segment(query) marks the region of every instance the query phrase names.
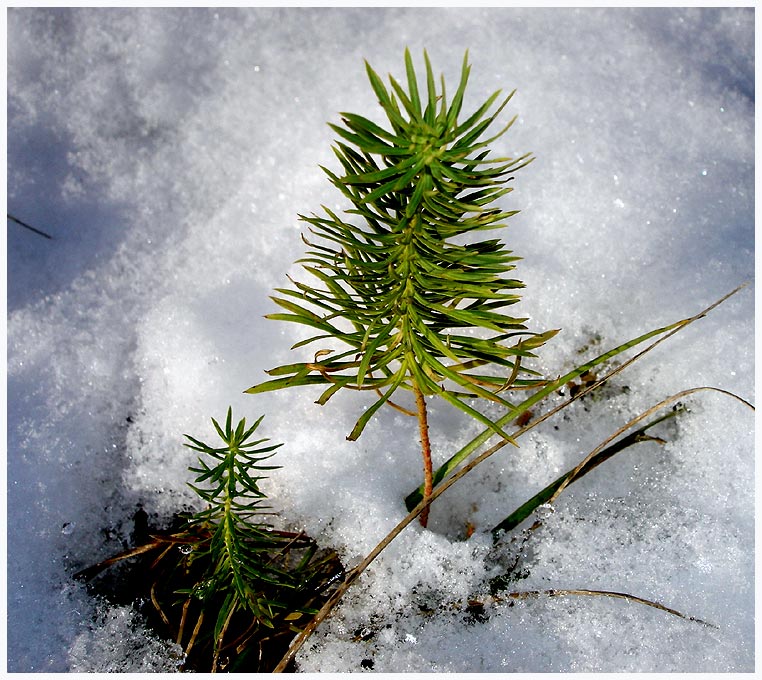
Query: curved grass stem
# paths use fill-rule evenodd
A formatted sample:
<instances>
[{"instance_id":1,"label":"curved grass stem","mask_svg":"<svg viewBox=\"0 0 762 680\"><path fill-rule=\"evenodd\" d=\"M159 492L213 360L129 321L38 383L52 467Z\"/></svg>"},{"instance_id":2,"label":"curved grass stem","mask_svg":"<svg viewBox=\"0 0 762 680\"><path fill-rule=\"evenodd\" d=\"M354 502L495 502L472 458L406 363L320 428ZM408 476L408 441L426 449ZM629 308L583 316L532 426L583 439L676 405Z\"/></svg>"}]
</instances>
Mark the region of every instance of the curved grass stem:
<instances>
[{"instance_id":1,"label":"curved grass stem","mask_svg":"<svg viewBox=\"0 0 762 680\"><path fill-rule=\"evenodd\" d=\"M566 596L599 596L617 598L655 608L683 619L704 625L713 628L718 628L716 625L698 618L684 614L679 611L664 605L656 601L650 600L622 592L584 589L547 589L549 590L519 591L508 593L504 596L493 596L490 600L498 603L505 599L524 599L543 596L551 597Z\"/></svg>"},{"instance_id":2,"label":"curved grass stem","mask_svg":"<svg viewBox=\"0 0 762 680\"><path fill-rule=\"evenodd\" d=\"M469 472L493 454L509 443L505 440L501 440L465 465L433 490L429 497L420 501L403 520L398 523L366 557L358 566L348 572L343 582L313 618L295 639L273 672L283 672L299 650L315 630L331 612L358 578L386 547L438 497ZM658 608L681 617L710 625L703 621L682 614L659 604L629 595L604 591L541 591L527 593L526 595L594 594L620 597ZM672 400L700 390L714 390L732 397L753 409L749 402L728 391L717 388L700 387L684 391L660 403L664 405ZM650 408L646 415L653 412Z\"/></svg>"},{"instance_id":3,"label":"curved grass stem","mask_svg":"<svg viewBox=\"0 0 762 680\"><path fill-rule=\"evenodd\" d=\"M702 386L681 391L659 402L632 419L607 438L581 461L560 484L548 501L551 505L569 484L574 481L593 458L597 455L608 445L618 437L635 425L664 407L694 393L706 390L718 392L734 398L753 410L756 409L751 403L735 394L719 388L707 386Z\"/></svg>"},{"instance_id":4,"label":"curved grass stem","mask_svg":"<svg viewBox=\"0 0 762 680\"><path fill-rule=\"evenodd\" d=\"M501 532L509 532L523 522L540 506L548 503L559 486L567 480L576 481L618 453L637 443L649 441L664 444L665 440L646 434L649 429L665 420L677 416L681 409L673 409L668 413L652 421L613 444L601 450L597 454L591 455L583 466L573 468L537 493L530 499L514 511L491 530L494 539L498 538ZM536 521L533 528L541 523Z\"/></svg>"}]
</instances>

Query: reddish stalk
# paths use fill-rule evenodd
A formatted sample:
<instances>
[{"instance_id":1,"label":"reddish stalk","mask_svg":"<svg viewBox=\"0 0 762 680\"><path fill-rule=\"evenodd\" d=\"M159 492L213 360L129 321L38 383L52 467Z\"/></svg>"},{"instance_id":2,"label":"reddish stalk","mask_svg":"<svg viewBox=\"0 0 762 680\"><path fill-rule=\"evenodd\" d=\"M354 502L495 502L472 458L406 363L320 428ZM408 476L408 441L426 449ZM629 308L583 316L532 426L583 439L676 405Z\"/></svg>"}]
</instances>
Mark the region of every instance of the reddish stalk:
<instances>
[{"instance_id":1,"label":"reddish stalk","mask_svg":"<svg viewBox=\"0 0 762 680\"><path fill-rule=\"evenodd\" d=\"M424 476L424 484L423 499L426 500L430 498L433 490L433 471L427 414L427 409L425 399L417 384L414 383L413 387L417 409L417 415L421 439L421 447L423 460ZM422 526L426 528L429 514L429 506L427 505L421 513L419 519Z\"/></svg>"}]
</instances>

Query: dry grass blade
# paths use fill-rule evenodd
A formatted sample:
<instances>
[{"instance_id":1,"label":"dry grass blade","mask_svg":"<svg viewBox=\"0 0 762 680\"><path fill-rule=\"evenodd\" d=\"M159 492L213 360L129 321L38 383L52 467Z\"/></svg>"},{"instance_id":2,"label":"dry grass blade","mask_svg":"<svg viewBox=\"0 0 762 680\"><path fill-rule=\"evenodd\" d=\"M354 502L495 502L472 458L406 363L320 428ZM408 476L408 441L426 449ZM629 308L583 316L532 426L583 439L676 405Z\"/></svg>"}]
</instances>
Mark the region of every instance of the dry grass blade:
<instances>
[{"instance_id":1,"label":"dry grass blade","mask_svg":"<svg viewBox=\"0 0 762 680\"><path fill-rule=\"evenodd\" d=\"M495 539L503 532L510 532L525 520L540 506L548 503L560 484L575 482L614 456L634 445L643 442L655 442L662 445L666 443L662 438L647 434L648 430L656 425L676 416L683 410L675 407L666 414L655 419L623 437L590 457L583 467L573 468L537 493L494 527L491 531Z\"/></svg>"},{"instance_id":2,"label":"dry grass blade","mask_svg":"<svg viewBox=\"0 0 762 680\"><path fill-rule=\"evenodd\" d=\"M572 403L598 388L612 377L620 373L633 363L665 341L694 322L704 317L715 308L747 286L748 282L740 285L705 309L694 316L687 319L678 326L653 342L645 348L594 382L579 391L567 400L555 407L514 433L514 438L535 427L548 418L567 407Z\"/></svg>"},{"instance_id":3,"label":"dry grass blade","mask_svg":"<svg viewBox=\"0 0 762 680\"><path fill-rule=\"evenodd\" d=\"M74 580L89 581L110 566L126 559L137 556L158 548L166 544L166 540L161 537L152 537L152 541L146 544L125 551L105 560L80 571L73 575Z\"/></svg>"},{"instance_id":4,"label":"dry grass blade","mask_svg":"<svg viewBox=\"0 0 762 680\"><path fill-rule=\"evenodd\" d=\"M184 632L187 617L188 609L191 603L191 598L185 599L182 609L181 618L178 632L176 642L177 644L181 644Z\"/></svg>"},{"instance_id":5,"label":"dry grass blade","mask_svg":"<svg viewBox=\"0 0 762 680\"><path fill-rule=\"evenodd\" d=\"M155 583L151 585L150 594L151 601L157 612L168 629L172 630L171 624L168 618L164 612L156 596L156 585Z\"/></svg>"},{"instance_id":6,"label":"dry grass blade","mask_svg":"<svg viewBox=\"0 0 762 680\"><path fill-rule=\"evenodd\" d=\"M704 386L684 390L661 401L640 414L621 427L592 451L588 455L572 472L549 499L548 503L553 503L568 485L576 478L578 474L588 463L592 459L610 443L626 431L638 423L666 406L694 393L706 390L719 392L736 399L753 410L756 409L750 402L731 392L715 387Z\"/></svg>"},{"instance_id":7,"label":"dry grass blade","mask_svg":"<svg viewBox=\"0 0 762 680\"><path fill-rule=\"evenodd\" d=\"M677 610L668 607L658 602L635 596L630 594L612 591L580 589L547 589L549 590L523 591L511 592L502 597L495 596L490 599L498 603L504 599L526 599L532 597L549 596L547 597L570 596L574 595L581 596L599 596L617 598L655 608L683 619L717 629L716 625L695 617L689 616Z\"/></svg>"},{"instance_id":8,"label":"dry grass blade","mask_svg":"<svg viewBox=\"0 0 762 680\"><path fill-rule=\"evenodd\" d=\"M204 614L203 609L199 615L195 626L188 643L184 651L185 657L187 658L191 651L197 638L202 626L204 618Z\"/></svg>"},{"instance_id":9,"label":"dry grass blade","mask_svg":"<svg viewBox=\"0 0 762 680\"><path fill-rule=\"evenodd\" d=\"M426 508L447 488L449 488L449 484L444 484L435 489L430 497L421 501L364 559L358 566L348 571L344 580L307 625L294 640L286 653L272 672L283 672L307 639L329 614L356 580L389 544Z\"/></svg>"}]
</instances>

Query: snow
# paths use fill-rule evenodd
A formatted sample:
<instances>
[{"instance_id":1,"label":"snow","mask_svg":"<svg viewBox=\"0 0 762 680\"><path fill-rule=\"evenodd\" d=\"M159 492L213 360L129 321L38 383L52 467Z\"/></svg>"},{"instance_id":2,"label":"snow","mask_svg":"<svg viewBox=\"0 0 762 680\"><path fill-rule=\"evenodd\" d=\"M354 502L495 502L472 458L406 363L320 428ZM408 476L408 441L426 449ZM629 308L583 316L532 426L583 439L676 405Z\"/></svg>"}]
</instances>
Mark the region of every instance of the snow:
<instances>
[{"instance_id":1,"label":"snow","mask_svg":"<svg viewBox=\"0 0 762 680\"><path fill-rule=\"evenodd\" d=\"M261 317L275 310L267 295L300 270L292 264L303 252L297 213L346 207L317 166L333 164L329 123L348 110L380 119L361 59L381 73L403 74L402 51L408 45L418 64L425 46L436 71L455 81L466 47L473 65L466 110L498 88L517 91L506 113L520 118L493 151L509 155L532 150L538 159L517 174L506 204L522 210L502 237L522 257L517 274L527 285L521 307L535 329L562 328L535 365L552 376L571 368L597 333L602 340L584 356L697 312L753 275L754 12L749 8L524 9L494 8L110 9L10 9L8 13L8 212L54 236L48 241L8 221L8 670L13 671L165 671L177 668L177 650L145 630L129 608L107 606L90 598L70 574L122 549L138 504L164 519L192 500L182 433L212 437L210 417L262 415L264 435L283 443L268 489L284 520L341 551L345 564L357 564L405 514L402 499L421 479L414 424L394 411L382 413L355 444L344 440L364 405L354 394L337 396L321 409L310 389L251 396L242 391L265 378L263 370L299 358L288 349L305 331ZM515 590L588 589L623 591L716 624L714 629L636 603L601 597L537 597L489 604L477 619L461 603L488 593L487 582L515 558L516 544L492 545L488 529L575 463L629 418L681 389L711 384L754 401L754 293L751 285L617 377L606 400L580 402L473 471L433 505L429 531L412 524L377 560L296 659L307 671L464 671L752 671L754 667L754 422L752 412L727 396L705 391L685 400L691 411L663 431L669 443L630 448L568 488L524 546ZM433 404L431 417L436 461L440 463L480 431L443 404ZM477 532L464 541L468 521Z\"/></svg>"}]
</instances>

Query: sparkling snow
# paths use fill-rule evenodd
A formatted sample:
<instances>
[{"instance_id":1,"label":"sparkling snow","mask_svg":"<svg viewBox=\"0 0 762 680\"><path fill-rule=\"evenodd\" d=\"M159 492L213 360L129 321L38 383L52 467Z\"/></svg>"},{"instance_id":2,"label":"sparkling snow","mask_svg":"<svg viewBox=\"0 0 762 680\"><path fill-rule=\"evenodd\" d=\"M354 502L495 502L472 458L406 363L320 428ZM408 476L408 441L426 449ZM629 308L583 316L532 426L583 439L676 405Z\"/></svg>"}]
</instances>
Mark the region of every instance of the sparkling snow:
<instances>
[{"instance_id":1,"label":"sparkling snow","mask_svg":"<svg viewBox=\"0 0 762 680\"><path fill-rule=\"evenodd\" d=\"M8 11L8 212L54 236L48 241L8 221L8 670L13 671L169 671L178 668L178 649L147 632L130 608L107 606L90 598L70 574L123 548L138 504L163 520L192 500L182 433L211 438L210 417L265 415L263 433L283 445L267 487L284 520L339 550L346 564L356 564L405 514L402 499L421 479L414 423L391 410L379 416L355 444L344 440L365 403L354 394L338 395L322 408L309 388L258 396L242 394L270 368L298 357L288 349L305 331L261 316L276 310L269 297L304 251L296 213L346 207L317 166L335 164L330 148L339 110L381 118L361 60L402 78L405 45L420 65L426 47L436 72L456 81L465 49L473 66L466 112L496 89L519 90L503 115L520 118L492 150L503 155L533 151L538 160L518 173L505 205L522 210L502 236L522 260L516 273L527 285L521 307L534 329L563 328L534 365L550 375L647 330L694 314L754 275L754 9L659 9L32 9ZM617 377L604 400L578 403L475 470L433 504L430 531L412 524L379 558L297 657L302 671L752 671L754 667L754 416L731 398L705 391L686 400L691 412L661 431L669 443L630 448L571 486L524 546L514 590L591 589L628 592L713 623L714 629L621 599L575 596L489 602L480 617L464 609L515 556L515 543L492 547L489 529L637 413L681 389L711 384L754 401L754 290L752 285ZM480 431L444 404L432 404L432 434L439 463ZM477 532L464 541L468 522Z\"/></svg>"}]
</instances>

